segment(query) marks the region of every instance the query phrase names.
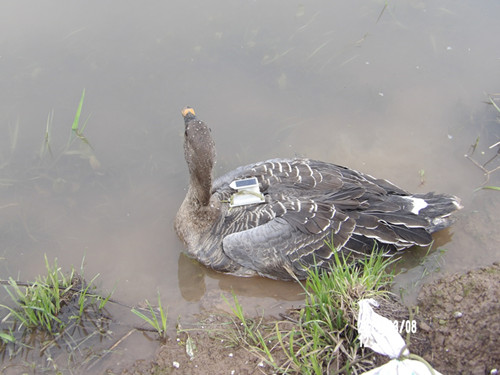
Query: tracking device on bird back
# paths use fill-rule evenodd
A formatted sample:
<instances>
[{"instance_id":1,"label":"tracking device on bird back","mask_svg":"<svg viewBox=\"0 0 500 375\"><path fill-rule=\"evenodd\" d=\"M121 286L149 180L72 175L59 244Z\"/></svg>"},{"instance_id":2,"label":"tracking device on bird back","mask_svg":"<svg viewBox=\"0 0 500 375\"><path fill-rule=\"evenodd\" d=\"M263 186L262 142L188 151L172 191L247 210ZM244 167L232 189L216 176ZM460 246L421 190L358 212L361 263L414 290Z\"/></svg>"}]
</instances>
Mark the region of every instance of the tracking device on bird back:
<instances>
[{"instance_id":1,"label":"tracking device on bird back","mask_svg":"<svg viewBox=\"0 0 500 375\"><path fill-rule=\"evenodd\" d=\"M237 192L231 196L230 203L230 207L234 207L246 205L264 203L265 199L263 195L260 191L258 181L256 177L242 179L238 180L234 180L229 186Z\"/></svg>"}]
</instances>

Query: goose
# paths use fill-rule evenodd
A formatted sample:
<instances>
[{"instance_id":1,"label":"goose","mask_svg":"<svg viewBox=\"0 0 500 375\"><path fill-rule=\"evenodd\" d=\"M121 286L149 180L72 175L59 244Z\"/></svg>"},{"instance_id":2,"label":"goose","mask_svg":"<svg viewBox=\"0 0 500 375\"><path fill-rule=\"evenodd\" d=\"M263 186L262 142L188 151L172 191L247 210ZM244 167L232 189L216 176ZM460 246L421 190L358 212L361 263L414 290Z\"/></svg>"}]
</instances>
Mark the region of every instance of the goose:
<instances>
[{"instance_id":1,"label":"goose","mask_svg":"<svg viewBox=\"0 0 500 375\"><path fill-rule=\"evenodd\" d=\"M188 255L213 270L240 276L261 276L278 280L306 279L310 268L328 269L334 260L334 252L341 252L346 255L370 255L378 245L392 253L414 246L428 246L432 241L431 234L449 226L452 221L450 215L461 207L459 198L452 195L431 193L412 194L383 179L379 179L343 166L305 158L273 159L239 167L213 180L212 176L216 157L215 144L208 125L197 118L193 107L184 107L181 112L185 122L184 151L190 177L189 188L175 218L175 231L185 246Z\"/></svg>"}]
</instances>

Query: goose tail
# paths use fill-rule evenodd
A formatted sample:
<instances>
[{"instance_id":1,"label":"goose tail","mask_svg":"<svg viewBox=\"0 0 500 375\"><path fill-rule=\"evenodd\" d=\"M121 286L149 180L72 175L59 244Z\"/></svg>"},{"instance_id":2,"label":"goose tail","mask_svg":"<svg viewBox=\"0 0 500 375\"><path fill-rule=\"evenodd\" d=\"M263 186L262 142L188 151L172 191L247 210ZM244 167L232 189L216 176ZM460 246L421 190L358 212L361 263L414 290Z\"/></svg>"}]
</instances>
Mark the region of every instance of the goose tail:
<instances>
[{"instance_id":1,"label":"goose tail","mask_svg":"<svg viewBox=\"0 0 500 375\"><path fill-rule=\"evenodd\" d=\"M412 199L412 212L427 219L430 225L426 228L429 233L433 233L443 229L451 225L453 220L450 216L452 213L462 208L459 198L455 196L446 194L436 194L432 192L431 193L421 194L414 194L407 198Z\"/></svg>"}]
</instances>

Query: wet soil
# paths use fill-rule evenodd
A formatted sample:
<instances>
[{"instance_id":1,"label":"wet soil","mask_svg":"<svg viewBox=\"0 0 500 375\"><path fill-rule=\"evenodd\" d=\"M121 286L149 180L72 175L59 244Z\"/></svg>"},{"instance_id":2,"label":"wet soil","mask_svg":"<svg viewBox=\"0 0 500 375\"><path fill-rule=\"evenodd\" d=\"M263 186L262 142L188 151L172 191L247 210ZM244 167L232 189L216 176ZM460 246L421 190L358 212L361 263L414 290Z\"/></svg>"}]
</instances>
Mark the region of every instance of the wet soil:
<instances>
[{"instance_id":1,"label":"wet soil","mask_svg":"<svg viewBox=\"0 0 500 375\"><path fill-rule=\"evenodd\" d=\"M444 374L490 374L500 367L500 263L463 273L446 276L423 287L419 294L417 312L410 315L408 308L395 301L387 301L382 304L378 313L392 320L412 319L417 321L417 333L411 334L409 348L412 353L422 356L437 370ZM262 360L242 346L231 347L211 330L198 330L188 334L196 345L194 355L191 359L186 352L186 332L168 341L160 347L152 360L137 361L128 369L116 371L108 370L107 374L137 375L144 374L272 374L272 369L264 364ZM206 315L212 323L223 323L224 318L220 315ZM381 357L374 361L379 365L387 360Z\"/></svg>"},{"instance_id":2,"label":"wet soil","mask_svg":"<svg viewBox=\"0 0 500 375\"><path fill-rule=\"evenodd\" d=\"M429 346L421 348L420 354L438 370L444 374L452 373L467 374L488 374L495 369L500 369L500 263L496 263L491 266L471 271L464 274L456 274L436 281L425 286L419 294L418 302L421 312L428 326L423 326L427 332Z\"/></svg>"}]
</instances>

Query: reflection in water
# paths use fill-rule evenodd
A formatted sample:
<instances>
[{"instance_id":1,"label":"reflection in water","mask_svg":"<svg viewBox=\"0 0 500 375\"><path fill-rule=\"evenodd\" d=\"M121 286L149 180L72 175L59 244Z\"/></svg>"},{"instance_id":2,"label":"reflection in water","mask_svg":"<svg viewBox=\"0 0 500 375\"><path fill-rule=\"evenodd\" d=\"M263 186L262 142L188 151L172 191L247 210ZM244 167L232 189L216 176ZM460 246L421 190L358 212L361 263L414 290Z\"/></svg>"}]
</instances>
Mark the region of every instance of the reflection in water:
<instances>
[{"instance_id":1,"label":"reflection in water","mask_svg":"<svg viewBox=\"0 0 500 375\"><path fill-rule=\"evenodd\" d=\"M202 298L206 291L205 280L206 269L199 263L193 259L187 257L184 253L180 253L178 260L178 284L182 297L187 301L198 301Z\"/></svg>"},{"instance_id":2,"label":"reflection in water","mask_svg":"<svg viewBox=\"0 0 500 375\"><path fill-rule=\"evenodd\" d=\"M211 277L219 281L218 284L221 290L234 291L237 295L267 298L271 298L286 301L292 301L303 300L303 290L301 286L294 282L273 280L257 276L249 278L244 278L232 276L227 277L226 275L220 274L210 270Z\"/></svg>"},{"instance_id":3,"label":"reflection in water","mask_svg":"<svg viewBox=\"0 0 500 375\"><path fill-rule=\"evenodd\" d=\"M256 276L248 278L231 276L226 274L218 273L202 265L195 260L190 258L183 253L180 253L178 263L178 283L181 294L186 301L199 301L205 295L206 291L205 278L209 278L218 281L218 288L222 291L233 292L239 296L245 296L269 298L286 301L298 301L303 299L302 295L303 291L302 287L297 283L288 281L278 281Z\"/></svg>"}]
</instances>

